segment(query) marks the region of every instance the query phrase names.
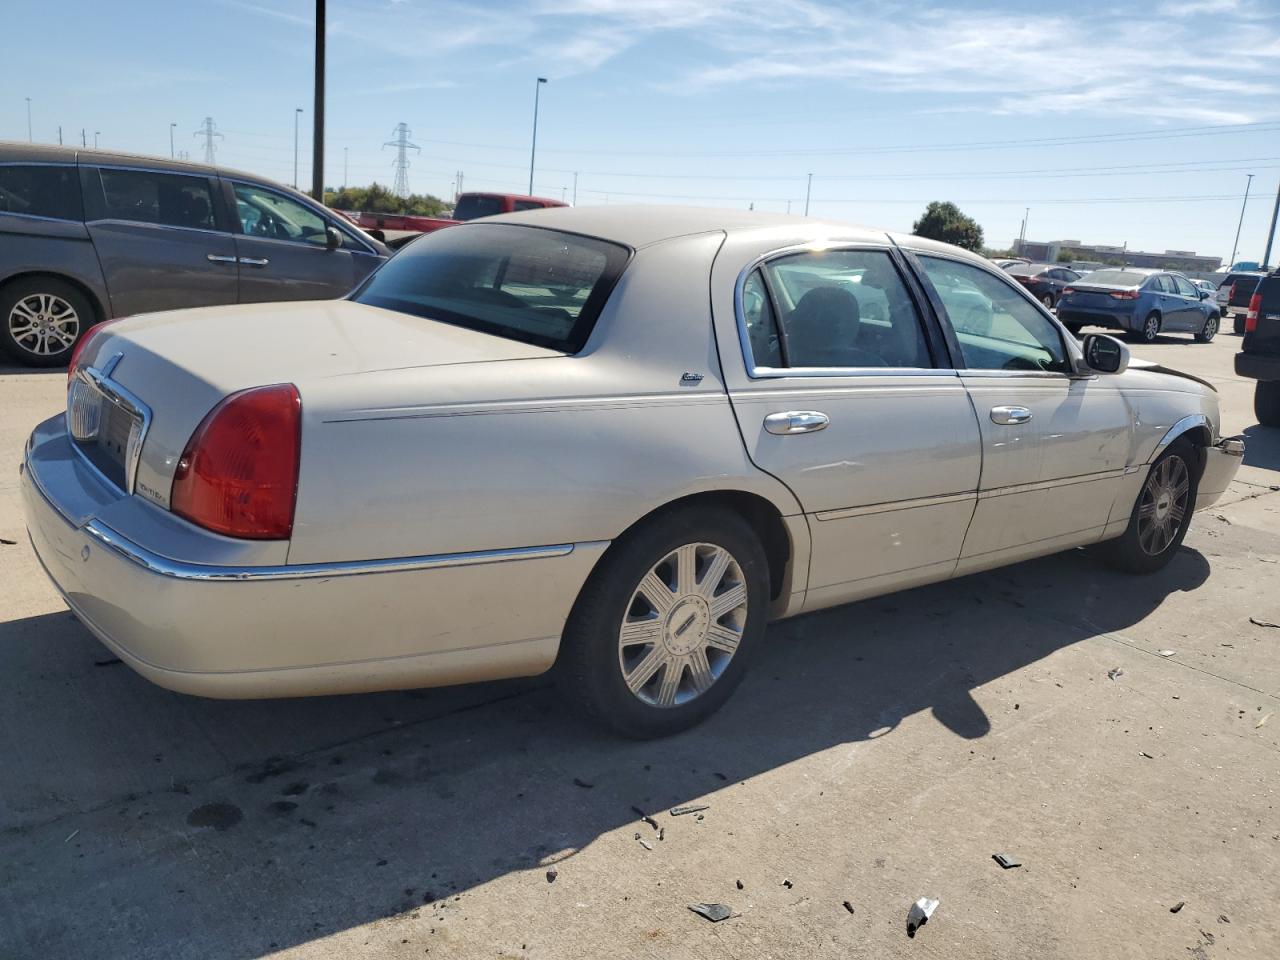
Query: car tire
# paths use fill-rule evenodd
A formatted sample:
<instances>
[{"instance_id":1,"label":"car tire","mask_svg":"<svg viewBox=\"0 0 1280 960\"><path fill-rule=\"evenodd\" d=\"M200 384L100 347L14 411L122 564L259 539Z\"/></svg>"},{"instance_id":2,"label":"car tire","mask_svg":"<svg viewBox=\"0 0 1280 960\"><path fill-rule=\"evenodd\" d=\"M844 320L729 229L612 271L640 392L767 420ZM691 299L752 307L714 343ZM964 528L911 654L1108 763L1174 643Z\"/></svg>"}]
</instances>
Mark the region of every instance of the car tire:
<instances>
[{"instance_id":1,"label":"car tire","mask_svg":"<svg viewBox=\"0 0 1280 960\"><path fill-rule=\"evenodd\" d=\"M1218 315L1212 314L1206 320L1205 324L1200 331L1194 335L1195 341L1199 343L1208 343L1212 341L1216 335L1218 331L1220 321Z\"/></svg>"},{"instance_id":2,"label":"car tire","mask_svg":"<svg viewBox=\"0 0 1280 960\"><path fill-rule=\"evenodd\" d=\"M1271 427L1280 427L1280 381L1258 381L1255 386L1254 410L1259 423L1264 426Z\"/></svg>"},{"instance_id":3,"label":"car tire","mask_svg":"<svg viewBox=\"0 0 1280 960\"><path fill-rule=\"evenodd\" d=\"M1161 318L1158 312L1152 311L1144 320L1142 326L1136 330L1131 332L1131 336L1139 342L1148 343L1154 343L1158 336L1161 325Z\"/></svg>"},{"instance_id":4,"label":"car tire","mask_svg":"<svg viewBox=\"0 0 1280 960\"><path fill-rule=\"evenodd\" d=\"M759 538L743 517L724 507L684 507L661 514L617 539L582 589L565 626L556 679L564 697L617 734L637 740L668 736L693 726L718 709L735 690L764 634L770 598L768 562ZM717 615L717 602L733 606Z\"/></svg>"},{"instance_id":5,"label":"car tire","mask_svg":"<svg viewBox=\"0 0 1280 960\"><path fill-rule=\"evenodd\" d=\"M1051 310L1054 308L1054 299L1052 294L1046 294L1040 298L1040 301L1046 309Z\"/></svg>"},{"instance_id":6,"label":"car tire","mask_svg":"<svg viewBox=\"0 0 1280 960\"><path fill-rule=\"evenodd\" d=\"M1152 574L1167 565L1182 543L1191 522L1202 464L1199 452L1189 440L1177 439L1153 462L1133 507L1128 525L1120 537L1098 545L1102 557L1112 567L1133 574Z\"/></svg>"},{"instance_id":7,"label":"car tire","mask_svg":"<svg viewBox=\"0 0 1280 960\"><path fill-rule=\"evenodd\" d=\"M39 367L56 367L67 363L78 339L97 321L96 312L88 298L78 289L66 281L53 277L36 276L16 280L0 288L0 351L19 363Z\"/></svg>"},{"instance_id":8,"label":"car tire","mask_svg":"<svg viewBox=\"0 0 1280 960\"><path fill-rule=\"evenodd\" d=\"M1245 333L1246 321L1246 317L1237 314L1233 316L1233 331L1236 336L1243 336Z\"/></svg>"}]
</instances>

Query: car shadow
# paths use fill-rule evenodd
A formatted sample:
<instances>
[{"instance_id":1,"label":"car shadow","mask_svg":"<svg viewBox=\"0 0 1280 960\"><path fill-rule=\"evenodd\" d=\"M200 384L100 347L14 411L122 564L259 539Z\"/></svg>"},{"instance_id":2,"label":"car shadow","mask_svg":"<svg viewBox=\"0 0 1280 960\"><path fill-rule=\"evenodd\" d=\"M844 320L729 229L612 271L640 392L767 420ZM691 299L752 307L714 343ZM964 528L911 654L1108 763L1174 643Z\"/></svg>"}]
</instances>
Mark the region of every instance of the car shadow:
<instances>
[{"instance_id":1,"label":"car shadow","mask_svg":"<svg viewBox=\"0 0 1280 960\"><path fill-rule=\"evenodd\" d=\"M0 361L0 377L19 375L50 374L62 373L65 377L66 371L66 365L51 367L40 367L21 365Z\"/></svg>"},{"instance_id":2,"label":"car shadow","mask_svg":"<svg viewBox=\"0 0 1280 960\"><path fill-rule=\"evenodd\" d=\"M1055 679L1054 652L1140 622L1174 592L1194 590L1206 580L1210 566L1202 554L1184 546L1162 574L1122 582L1081 550L774 624L750 674L724 709L696 729L656 743L621 742L579 722L544 679L443 690L283 701L229 702L178 696L150 685L113 659L68 613L0 623L0 749L12 760L0 796L7 829L0 833L0 861L46 865L0 871L10 912L0 915L0 955L68 955L93 942L113 955L254 957L402 913L448 918L468 889L514 872L544 886L548 863L570 871L575 853L625 824L652 833L636 816L699 798L715 807L718 788L772 772L804 756L852 744L893 752L895 732L906 718L925 713L947 729L965 751L994 728L972 691L1033 664L1045 679Z\"/></svg>"},{"instance_id":3,"label":"car shadow","mask_svg":"<svg viewBox=\"0 0 1280 960\"><path fill-rule=\"evenodd\" d=\"M1280 429L1256 424L1244 429L1245 445L1244 465L1280 471Z\"/></svg>"}]
</instances>

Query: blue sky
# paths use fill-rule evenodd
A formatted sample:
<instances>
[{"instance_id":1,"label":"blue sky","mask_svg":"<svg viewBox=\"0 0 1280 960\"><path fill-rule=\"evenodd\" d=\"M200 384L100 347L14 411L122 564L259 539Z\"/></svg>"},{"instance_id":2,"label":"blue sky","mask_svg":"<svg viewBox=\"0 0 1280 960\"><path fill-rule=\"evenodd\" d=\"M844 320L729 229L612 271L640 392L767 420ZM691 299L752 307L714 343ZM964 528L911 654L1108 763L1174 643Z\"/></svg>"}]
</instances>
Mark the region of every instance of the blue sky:
<instances>
[{"instance_id":1,"label":"blue sky","mask_svg":"<svg viewBox=\"0 0 1280 960\"><path fill-rule=\"evenodd\" d=\"M519 3L461 3L430 0L329 0L327 183L341 184L346 147L350 183L391 182L393 149L381 147L401 120L413 131L411 188L447 196L459 168L469 189L526 190L534 78L544 75L535 193L569 196L578 171L578 203L692 203L801 212L807 174L813 172L812 214L905 230L930 199L951 199L979 220L994 246L1015 238L1025 206L1031 208L1028 236L1229 255L1248 173L1256 173L1237 258L1260 259L1280 171L1280 0L1177 0L1066 4L838 2L811 0L559 0ZM81 128L108 148L169 155L169 122L177 121L176 146L202 158L194 133L206 115L219 125L218 162L292 182L294 107L303 107L299 183L310 184L311 4L308 0L211 0L207 3L6 0L6 34L28 39L6 45L6 79L0 94L0 138L26 140L29 95L36 141L79 140Z\"/></svg>"}]
</instances>

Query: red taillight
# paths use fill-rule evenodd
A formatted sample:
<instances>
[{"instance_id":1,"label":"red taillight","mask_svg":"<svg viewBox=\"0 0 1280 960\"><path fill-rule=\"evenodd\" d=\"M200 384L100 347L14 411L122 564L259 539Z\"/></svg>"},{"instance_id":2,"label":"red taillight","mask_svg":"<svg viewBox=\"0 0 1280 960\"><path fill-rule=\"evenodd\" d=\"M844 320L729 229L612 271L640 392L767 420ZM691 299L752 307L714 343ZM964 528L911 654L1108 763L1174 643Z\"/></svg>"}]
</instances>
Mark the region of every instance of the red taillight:
<instances>
[{"instance_id":1,"label":"red taillight","mask_svg":"<svg viewBox=\"0 0 1280 960\"><path fill-rule=\"evenodd\" d=\"M1038 278L1034 276L1026 275L1015 275L1016 279L1024 285L1029 285L1035 282Z\"/></svg>"},{"instance_id":2,"label":"red taillight","mask_svg":"<svg viewBox=\"0 0 1280 960\"><path fill-rule=\"evenodd\" d=\"M1234 299L1236 292L1236 283L1232 282L1228 296L1228 302Z\"/></svg>"},{"instance_id":3,"label":"red taillight","mask_svg":"<svg viewBox=\"0 0 1280 960\"><path fill-rule=\"evenodd\" d=\"M1062 296L1065 296L1073 294L1076 292L1075 288L1069 286L1064 288L1062 292Z\"/></svg>"},{"instance_id":4,"label":"red taillight","mask_svg":"<svg viewBox=\"0 0 1280 960\"><path fill-rule=\"evenodd\" d=\"M171 511L197 525L228 536L247 539L288 539L291 535L295 505L300 451L301 410L299 393L292 383L249 389L225 398L205 417L188 442L175 473L170 500Z\"/></svg>"},{"instance_id":5,"label":"red taillight","mask_svg":"<svg viewBox=\"0 0 1280 960\"><path fill-rule=\"evenodd\" d=\"M1109 294L1111 298L1119 300L1134 300L1138 298L1138 292L1135 290L1121 290L1119 291L1114 291Z\"/></svg>"},{"instance_id":6,"label":"red taillight","mask_svg":"<svg viewBox=\"0 0 1280 960\"><path fill-rule=\"evenodd\" d=\"M69 385L76 370L80 356L91 341L101 334L108 325L115 323L124 318L121 317L101 322L94 325L87 330L73 348L68 367L68 383Z\"/></svg>"},{"instance_id":7,"label":"red taillight","mask_svg":"<svg viewBox=\"0 0 1280 960\"><path fill-rule=\"evenodd\" d=\"M1246 317L1245 328L1245 333L1256 331L1261 307L1261 292L1255 292L1250 300Z\"/></svg>"}]
</instances>

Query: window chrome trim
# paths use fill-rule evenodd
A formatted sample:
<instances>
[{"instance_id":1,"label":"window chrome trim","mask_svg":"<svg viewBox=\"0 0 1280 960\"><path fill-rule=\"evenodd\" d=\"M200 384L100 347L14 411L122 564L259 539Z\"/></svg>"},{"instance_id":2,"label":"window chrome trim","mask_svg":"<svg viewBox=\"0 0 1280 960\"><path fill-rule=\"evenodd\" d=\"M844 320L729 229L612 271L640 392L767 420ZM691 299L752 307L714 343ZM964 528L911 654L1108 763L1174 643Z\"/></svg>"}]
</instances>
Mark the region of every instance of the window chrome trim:
<instances>
[{"instance_id":1,"label":"window chrome trim","mask_svg":"<svg viewBox=\"0 0 1280 960\"><path fill-rule=\"evenodd\" d=\"M84 221L86 225L114 225L137 226L163 230L177 230L221 237L231 238L235 235L231 232L215 229L194 227L112 217L103 217Z\"/></svg>"},{"instance_id":2,"label":"window chrome trim","mask_svg":"<svg viewBox=\"0 0 1280 960\"><path fill-rule=\"evenodd\" d=\"M369 560L270 566L222 566L179 561L156 554L125 537L99 519L92 519L81 529L100 545L150 573L174 579L198 581L269 581L343 577L382 573L394 573L500 563L522 560L561 557L571 554L577 545L571 543L540 546Z\"/></svg>"},{"instance_id":3,"label":"window chrome trim","mask_svg":"<svg viewBox=\"0 0 1280 960\"><path fill-rule=\"evenodd\" d=\"M81 366L74 372L74 377L92 385L106 402L111 402L124 409L137 423L137 429L131 429L125 459L125 487L123 492L130 496L134 493L142 448L151 425L152 415L151 409L135 395L112 378L112 374L123 357L123 353L116 353L100 368ZM94 464L73 439L70 445L82 462L107 484L116 489L120 489L119 485L109 478ZM69 431L72 417L69 409L67 415Z\"/></svg>"}]
</instances>

